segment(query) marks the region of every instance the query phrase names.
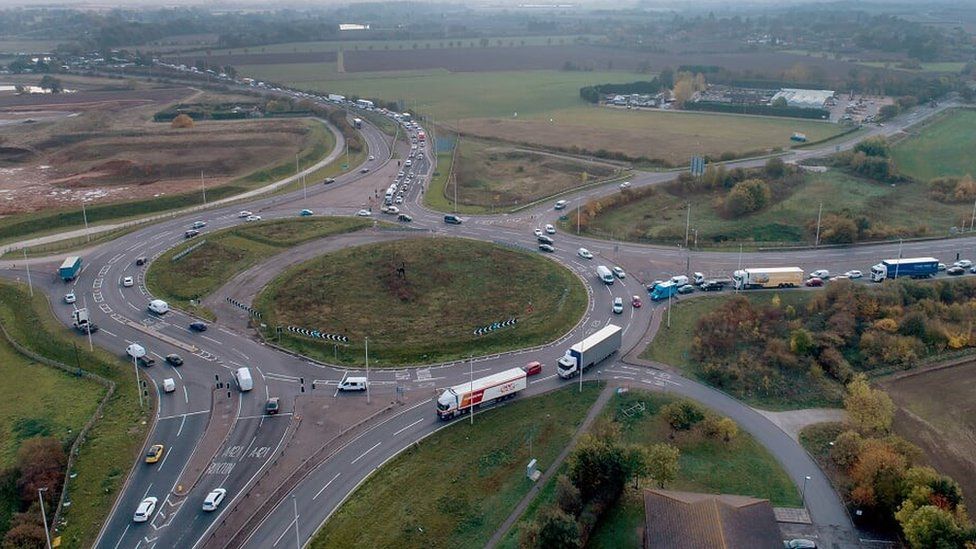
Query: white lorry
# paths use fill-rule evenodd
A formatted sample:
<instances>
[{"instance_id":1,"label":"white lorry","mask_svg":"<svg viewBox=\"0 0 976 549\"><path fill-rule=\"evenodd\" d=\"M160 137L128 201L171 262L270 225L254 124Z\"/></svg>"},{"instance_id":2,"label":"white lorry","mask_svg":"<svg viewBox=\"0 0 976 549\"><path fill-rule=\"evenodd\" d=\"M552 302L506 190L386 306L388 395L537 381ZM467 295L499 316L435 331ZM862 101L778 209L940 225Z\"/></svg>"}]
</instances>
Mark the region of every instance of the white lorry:
<instances>
[{"instance_id":1,"label":"white lorry","mask_svg":"<svg viewBox=\"0 0 976 549\"><path fill-rule=\"evenodd\" d=\"M565 380L576 375L610 356L620 348L622 340L622 331L620 327L613 324L609 324L600 330L574 345L557 361L557 374Z\"/></svg>"},{"instance_id":2,"label":"white lorry","mask_svg":"<svg viewBox=\"0 0 976 549\"><path fill-rule=\"evenodd\" d=\"M596 268L597 275L605 284L612 285L614 282L615 278L612 271L604 265L601 265Z\"/></svg>"},{"instance_id":3,"label":"white lorry","mask_svg":"<svg viewBox=\"0 0 976 549\"><path fill-rule=\"evenodd\" d=\"M776 268L750 268L734 271L733 276L733 282L736 289L771 288L778 288L802 286L804 279L804 271L798 267L780 267Z\"/></svg>"},{"instance_id":4,"label":"white lorry","mask_svg":"<svg viewBox=\"0 0 976 549\"><path fill-rule=\"evenodd\" d=\"M468 412L480 404L496 402L513 397L526 388L526 372L521 368L513 368L508 370L451 387L445 390L437 400L437 412L439 417L445 420L450 419L461 413Z\"/></svg>"}]
</instances>

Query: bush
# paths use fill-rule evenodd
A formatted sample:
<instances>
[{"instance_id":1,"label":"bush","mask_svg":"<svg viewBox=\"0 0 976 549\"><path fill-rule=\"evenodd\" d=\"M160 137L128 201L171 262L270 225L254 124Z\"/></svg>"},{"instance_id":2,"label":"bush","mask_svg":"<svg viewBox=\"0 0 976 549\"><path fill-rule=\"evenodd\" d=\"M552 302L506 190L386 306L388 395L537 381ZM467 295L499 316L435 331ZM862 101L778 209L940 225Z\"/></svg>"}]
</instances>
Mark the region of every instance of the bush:
<instances>
[{"instance_id":1,"label":"bush","mask_svg":"<svg viewBox=\"0 0 976 549\"><path fill-rule=\"evenodd\" d=\"M692 401L686 400L680 400L664 406L661 410L662 415L674 431L685 431L689 430L705 418L705 412L699 405Z\"/></svg>"},{"instance_id":2,"label":"bush","mask_svg":"<svg viewBox=\"0 0 976 549\"><path fill-rule=\"evenodd\" d=\"M725 210L731 217L736 218L761 210L769 204L772 194L769 185L764 181L757 179L748 179L736 184L729 193L725 200Z\"/></svg>"},{"instance_id":3,"label":"bush","mask_svg":"<svg viewBox=\"0 0 976 549\"><path fill-rule=\"evenodd\" d=\"M195 124L194 120L190 116L186 114L179 114L173 118L171 123L171 127L180 129L185 128L193 128Z\"/></svg>"}]
</instances>

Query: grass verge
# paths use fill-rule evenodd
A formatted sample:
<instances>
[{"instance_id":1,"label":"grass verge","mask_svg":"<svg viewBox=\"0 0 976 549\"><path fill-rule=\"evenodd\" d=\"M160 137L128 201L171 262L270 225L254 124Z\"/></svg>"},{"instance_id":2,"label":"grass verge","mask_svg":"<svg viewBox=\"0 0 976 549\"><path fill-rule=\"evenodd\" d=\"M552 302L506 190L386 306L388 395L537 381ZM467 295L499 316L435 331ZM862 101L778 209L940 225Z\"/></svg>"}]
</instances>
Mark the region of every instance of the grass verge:
<instances>
[{"instance_id":1,"label":"grass verge","mask_svg":"<svg viewBox=\"0 0 976 549\"><path fill-rule=\"evenodd\" d=\"M489 354L537 345L553 340L572 329L585 308L588 296L577 275L535 253L525 253L483 242L451 238L416 238L366 245L330 253L286 270L267 286L254 302L269 327L268 337L280 338L280 344L309 356L346 365L358 365L364 362L364 340L368 336L371 366L384 367L433 362ZM290 325L348 336L351 344L337 348L333 343L284 331L278 336L272 327ZM515 317L518 323L481 335L475 335L475 329Z\"/></svg>"},{"instance_id":2,"label":"grass verge","mask_svg":"<svg viewBox=\"0 0 976 549\"><path fill-rule=\"evenodd\" d=\"M602 388L601 383L586 383L581 395L574 386L536 397L519 399L506 406L477 415L473 426L466 421L457 421L407 449L376 472L354 492L310 542L310 547L439 547L483 544L533 485L524 475L524 466L532 458L537 458L541 469L549 466L568 442Z\"/></svg>"},{"instance_id":3,"label":"grass verge","mask_svg":"<svg viewBox=\"0 0 976 549\"><path fill-rule=\"evenodd\" d=\"M976 135L971 131L976 123L976 110L968 109L952 109L937 117L937 119L923 125L917 133L897 143L892 149L892 156L899 171L904 174L924 182L937 177L976 175L976 158L972 153L976 145Z\"/></svg>"},{"instance_id":4,"label":"grass verge","mask_svg":"<svg viewBox=\"0 0 976 549\"><path fill-rule=\"evenodd\" d=\"M69 474L66 486L71 504L64 514L66 522L60 530L63 547L91 547L123 483L132 461L141 449L147 430L147 423L154 408L151 402L143 409L139 408L137 392L132 387L131 370L117 357L98 348L91 353L81 339L73 337L52 315L46 298L38 292L32 299L23 286L0 282L0 318L11 337L21 345L40 355L67 365L79 364L84 369L116 382L116 390L80 448L75 467Z\"/></svg>"},{"instance_id":5,"label":"grass verge","mask_svg":"<svg viewBox=\"0 0 976 549\"><path fill-rule=\"evenodd\" d=\"M200 236L206 242L174 262L174 258L191 247L200 244L201 240L193 240L168 250L151 264L146 277L147 286L156 297L207 318L213 318L212 314L197 303L225 283L236 274L283 250L311 240L362 229L372 225L371 221L354 218L328 217L306 217L245 224Z\"/></svg>"}]
</instances>

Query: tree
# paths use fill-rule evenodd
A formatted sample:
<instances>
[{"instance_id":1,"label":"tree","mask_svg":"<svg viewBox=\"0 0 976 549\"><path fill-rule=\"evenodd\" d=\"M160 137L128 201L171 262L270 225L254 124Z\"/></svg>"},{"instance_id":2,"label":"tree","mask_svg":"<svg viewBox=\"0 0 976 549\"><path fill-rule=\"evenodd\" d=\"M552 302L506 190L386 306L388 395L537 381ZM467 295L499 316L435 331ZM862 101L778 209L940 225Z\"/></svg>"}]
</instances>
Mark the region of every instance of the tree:
<instances>
[{"instance_id":1,"label":"tree","mask_svg":"<svg viewBox=\"0 0 976 549\"><path fill-rule=\"evenodd\" d=\"M786 165L780 157L772 157L765 163L764 170L766 175L771 178L776 179L783 177L786 172Z\"/></svg>"},{"instance_id":2,"label":"tree","mask_svg":"<svg viewBox=\"0 0 976 549\"><path fill-rule=\"evenodd\" d=\"M880 157L889 157L889 148L887 142L884 137L878 136L863 140L854 146L854 151L863 153L867 156Z\"/></svg>"},{"instance_id":3,"label":"tree","mask_svg":"<svg viewBox=\"0 0 976 549\"><path fill-rule=\"evenodd\" d=\"M4 536L2 545L3 549L14 549L35 548L40 549L46 547L46 538L42 522L37 518L32 517L29 513L16 513L11 520L10 527ZM34 509L38 508L35 504Z\"/></svg>"},{"instance_id":4,"label":"tree","mask_svg":"<svg viewBox=\"0 0 976 549\"><path fill-rule=\"evenodd\" d=\"M734 217L737 217L760 210L767 206L771 198L771 191L767 183L759 179L747 179L736 184L731 190L725 200L725 206L728 213Z\"/></svg>"},{"instance_id":5,"label":"tree","mask_svg":"<svg viewBox=\"0 0 976 549\"><path fill-rule=\"evenodd\" d=\"M549 507L540 512L537 524L535 547L547 549L575 549L580 547L580 531L577 522L561 510Z\"/></svg>"},{"instance_id":6,"label":"tree","mask_svg":"<svg viewBox=\"0 0 976 549\"><path fill-rule=\"evenodd\" d=\"M49 91L54 94L63 92L62 84L60 80L50 75L46 75L42 77L39 86L43 89L51 90Z\"/></svg>"},{"instance_id":7,"label":"tree","mask_svg":"<svg viewBox=\"0 0 976 549\"><path fill-rule=\"evenodd\" d=\"M960 547L962 543L962 530L953 515L949 511L930 505L916 506L912 501L906 501L895 515L901 527L910 546L914 549L954 549Z\"/></svg>"},{"instance_id":8,"label":"tree","mask_svg":"<svg viewBox=\"0 0 976 549\"><path fill-rule=\"evenodd\" d=\"M557 479L556 490L556 503L560 510L570 516L577 516L582 508L582 503L579 489L572 483L568 477L564 475L560 475Z\"/></svg>"},{"instance_id":9,"label":"tree","mask_svg":"<svg viewBox=\"0 0 976 549\"><path fill-rule=\"evenodd\" d=\"M172 128L193 128L195 124L194 120L187 114L183 113L178 115L172 120L171 125Z\"/></svg>"},{"instance_id":10,"label":"tree","mask_svg":"<svg viewBox=\"0 0 976 549\"><path fill-rule=\"evenodd\" d=\"M584 436L569 459L569 477L579 490L581 499L585 504L594 500L613 501L619 496L628 479L628 468L623 449L611 441L601 440L592 436Z\"/></svg>"},{"instance_id":11,"label":"tree","mask_svg":"<svg viewBox=\"0 0 976 549\"><path fill-rule=\"evenodd\" d=\"M830 457L836 464L846 470L855 464L861 452L863 445L863 438L858 432L849 430L841 433L835 440L834 444L830 450Z\"/></svg>"},{"instance_id":12,"label":"tree","mask_svg":"<svg viewBox=\"0 0 976 549\"><path fill-rule=\"evenodd\" d=\"M814 345L813 336L809 331L803 328L799 328L792 331L790 335L790 350L795 354L799 356L805 356L812 352Z\"/></svg>"},{"instance_id":13,"label":"tree","mask_svg":"<svg viewBox=\"0 0 976 549\"><path fill-rule=\"evenodd\" d=\"M657 443L652 445L646 450L647 468L647 474L656 481L659 488L664 488L668 483L673 481L677 476L679 469L679 465L678 461L680 453L678 448L665 443Z\"/></svg>"},{"instance_id":14,"label":"tree","mask_svg":"<svg viewBox=\"0 0 976 549\"><path fill-rule=\"evenodd\" d=\"M884 391L871 388L864 373L856 375L847 386L847 395L844 400L845 409L851 422L859 432L867 434L883 434L889 432L894 414L894 405L891 399Z\"/></svg>"},{"instance_id":15,"label":"tree","mask_svg":"<svg viewBox=\"0 0 976 549\"><path fill-rule=\"evenodd\" d=\"M713 438L719 439L727 443L734 439L738 433L738 426L732 418L712 416L707 419L704 424L704 430L706 435Z\"/></svg>"},{"instance_id":16,"label":"tree","mask_svg":"<svg viewBox=\"0 0 976 549\"><path fill-rule=\"evenodd\" d=\"M896 448L882 440L868 438L862 446L862 450L850 472L854 487L851 493L852 500L858 504L877 508L885 512L893 512L901 502L904 483L904 477L907 467L907 459Z\"/></svg>"},{"instance_id":17,"label":"tree","mask_svg":"<svg viewBox=\"0 0 976 549\"><path fill-rule=\"evenodd\" d=\"M693 402L686 400L680 400L666 405L661 409L661 413L671 427L673 431L683 431L688 430L704 419L704 412L700 406Z\"/></svg>"},{"instance_id":18,"label":"tree","mask_svg":"<svg viewBox=\"0 0 976 549\"><path fill-rule=\"evenodd\" d=\"M67 464L67 458L60 442L52 437L35 437L27 440L23 443L17 453L17 468L20 472L20 476L17 481L17 487L23 502L29 504L36 500L38 488L47 488L51 498L59 493L64 477L64 470Z\"/></svg>"},{"instance_id":19,"label":"tree","mask_svg":"<svg viewBox=\"0 0 976 549\"><path fill-rule=\"evenodd\" d=\"M772 107L779 108L784 108L788 106L787 100L783 97L777 97L771 104Z\"/></svg>"},{"instance_id":20,"label":"tree","mask_svg":"<svg viewBox=\"0 0 976 549\"><path fill-rule=\"evenodd\" d=\"M900 113L900 109L897 105L893 104L884 105L879 108L877 117L879 121L886 121L891 119L895 117Z\"/></svg>"}]
</instances>

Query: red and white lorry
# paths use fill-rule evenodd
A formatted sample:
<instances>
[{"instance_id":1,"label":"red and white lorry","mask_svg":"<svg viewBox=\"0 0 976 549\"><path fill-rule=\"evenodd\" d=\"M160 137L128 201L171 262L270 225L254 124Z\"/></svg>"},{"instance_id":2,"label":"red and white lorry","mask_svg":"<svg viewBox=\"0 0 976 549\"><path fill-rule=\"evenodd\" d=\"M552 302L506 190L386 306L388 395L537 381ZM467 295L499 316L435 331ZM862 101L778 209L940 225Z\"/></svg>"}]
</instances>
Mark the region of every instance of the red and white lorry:
<instances>
[{"instance_id":1,"label":"red and white lorry","mask_svg":"<svg viewBox=\"0 0 976 549\"><path fill-rule=\"evenodd\" d=\"M440 418L446 420L466 412L470 412L474 407L515 397L518 393L526 388L526 371L522 368L514 368L494 374L448 388L441 394L437 401L437 413Z\"/></svg>"}]
</instances>

